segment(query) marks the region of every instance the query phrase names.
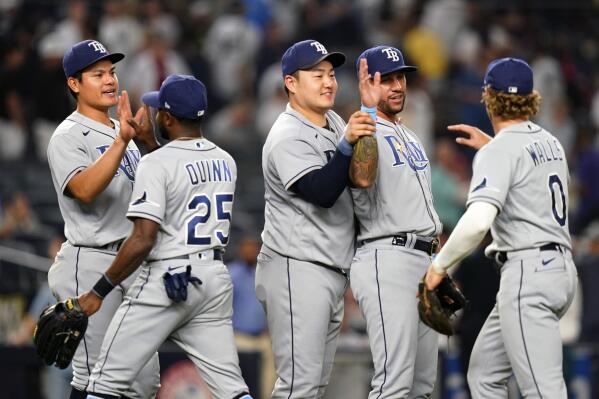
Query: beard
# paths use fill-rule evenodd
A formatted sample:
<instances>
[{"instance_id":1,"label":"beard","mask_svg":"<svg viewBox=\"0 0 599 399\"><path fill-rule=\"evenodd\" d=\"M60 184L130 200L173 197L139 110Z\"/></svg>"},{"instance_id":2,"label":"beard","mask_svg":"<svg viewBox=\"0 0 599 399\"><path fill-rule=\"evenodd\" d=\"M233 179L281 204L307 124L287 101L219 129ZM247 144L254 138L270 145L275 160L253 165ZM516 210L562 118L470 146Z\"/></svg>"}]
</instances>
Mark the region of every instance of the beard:
<instances>
[{"instance_id":1,"label":"beard","mask_svg":"<svg viewBox=\"0 0 599 399\"><path fill-rule=\"evenodd\" d=\"M406 93L403 93L403 100L399 106L392 106L386 101L381 101L378 106L378 107L385 115L394 116L402 112L405 106L406 100Z\"/></svg>"},{"instance_id":2,"label":"beard","mask_svg":"<svg viewBox=\"0 0 599 399\"><path fill-rule=\"evenodd\" d=\"M158 122L157 125L160 136L164 139L170 141L171 139L166 128L162 123Z\"/></svg>"}]
</instances>

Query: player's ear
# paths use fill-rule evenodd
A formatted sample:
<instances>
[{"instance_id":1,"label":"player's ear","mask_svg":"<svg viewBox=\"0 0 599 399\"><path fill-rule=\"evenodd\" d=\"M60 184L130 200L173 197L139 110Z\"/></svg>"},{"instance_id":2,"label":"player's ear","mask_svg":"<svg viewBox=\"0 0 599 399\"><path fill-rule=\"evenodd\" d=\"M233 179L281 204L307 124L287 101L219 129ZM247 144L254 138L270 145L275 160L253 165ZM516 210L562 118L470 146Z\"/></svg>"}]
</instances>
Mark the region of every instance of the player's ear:
<instances>
[{"instance_id":1,"label":"player's ear","mask_svg":"<svg viewBox=\"0 0 599 399\"><path fill-rule=\"evenodd\" d=\"M286 75L284 79L285 86L287 89L289 93L291 93L295 94L297 90L296 86L297 84L297 78L292 75Z\"/></svg>"},{"instance_id":2,"label":"player's ear","mask_svg":"<svg viewBox=\"0 0 599 399\"><path fill-rule=\"evenodd\" d=\"M164 109L162 121L165 126L171 126L173 123L174 119L170 112L169 112L165 110Z\"/></svg>"},{"instance_id":3,"label":"player's ear","mask_svg":"<svg viewBox=\"0 0 599 399\"><path fill-rule=\"evenodd\" d=\"M67 80L67 84L69 88L70 89L77 94L79 93L80 89L80 85L81 83L77 78L73 77L69 77Z\"/></svg>"}]
</instances>

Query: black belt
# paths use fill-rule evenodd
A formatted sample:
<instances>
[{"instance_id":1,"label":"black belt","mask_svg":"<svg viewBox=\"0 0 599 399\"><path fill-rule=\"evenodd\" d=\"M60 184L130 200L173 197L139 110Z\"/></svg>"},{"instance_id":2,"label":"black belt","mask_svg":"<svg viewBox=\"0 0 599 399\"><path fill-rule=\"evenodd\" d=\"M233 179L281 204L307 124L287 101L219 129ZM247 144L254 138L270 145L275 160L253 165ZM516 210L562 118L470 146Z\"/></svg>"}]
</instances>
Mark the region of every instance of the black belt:
<instances>
[{"instance_id":1,"label":"black belt","mask_svg":"<svg viewBox=\"0 0 599 399\"><path fill-rule=\"evenodd\" d=\"M120 240L114 241L98 247L94 247L94 248L113 252L118 252L122 245L125 240L126 239L122 239Z\"/></svg>"},{"instance_id":2,"label":"black belt","mask_svg":"<svg viewBox=\"0 0 599 399\"><path fill-rule=\"evenodd\" d=\"M550 243L544 245L540 247L539 248L540 251L560 251L561 253L561 248L559 244L554 243ZM500 251L496 253L496 259L499 263L503 264L504 263L508 260L508 256L506 251Z\"/></svg>"},{"instance_id":3,"label":"black belt","mask_svg":"<svg viewBox=\"0 0 599 399\"><path fill-rule=\"evenodd\" d=\"M208 253L211 251L213 254L212 260L223 261L223 251L215 249L215 250L209 250L190 254L173 257L162 259L149 260L152 262L172 260L177 260L184 259L191 260L195 258L199 260L204 260L203 254Z\"/></svg>"},{"instance_id":4,"label":"black belt","mask_svg":"<svg viewBox=\"0 0 599 399\"><path fill-rule=\"evenodd\" d=\"M424 252L431 256L437 252L439 244L439 241L436 237L429 241L417 238L414 244L413 248ZM400 233L396 235L390 236L391 240L391 245L399 246L403 246L405 247L408 242L408 238L406 233ZM379 238L361 241L364 243L381 240Z\"/></svg>"}]
</instances>

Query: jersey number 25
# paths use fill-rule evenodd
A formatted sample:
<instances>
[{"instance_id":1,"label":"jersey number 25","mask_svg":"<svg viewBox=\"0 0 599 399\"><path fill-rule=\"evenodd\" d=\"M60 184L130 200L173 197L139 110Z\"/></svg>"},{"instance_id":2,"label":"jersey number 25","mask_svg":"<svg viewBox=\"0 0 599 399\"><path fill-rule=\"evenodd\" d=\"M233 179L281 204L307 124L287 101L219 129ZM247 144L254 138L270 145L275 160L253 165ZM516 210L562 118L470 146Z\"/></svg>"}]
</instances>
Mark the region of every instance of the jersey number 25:
<instances>
[{"instance_id":1,"label":"jersey number 25","mask_svg":"<svg viewBox=\"0 0 599 399\"><path fill-rule=\"evenodd\" d=\"M215 194L212 201L205 194L194 196L188 205L188 210L198 210L197 213L204 212L201 214L197 214L187 221L187 245L211 245L211 235L198 235L197 226L208 223L212 214L212 204L214 204L216 213L216 223L211 223L209 227L216 227L222 220L227 223L226 228L214 231L215 236L222 245L226 245L228 241L231 218L231 212L225 209L225 205L233 202L233 194Z\"/></svg>"}]
</instances>

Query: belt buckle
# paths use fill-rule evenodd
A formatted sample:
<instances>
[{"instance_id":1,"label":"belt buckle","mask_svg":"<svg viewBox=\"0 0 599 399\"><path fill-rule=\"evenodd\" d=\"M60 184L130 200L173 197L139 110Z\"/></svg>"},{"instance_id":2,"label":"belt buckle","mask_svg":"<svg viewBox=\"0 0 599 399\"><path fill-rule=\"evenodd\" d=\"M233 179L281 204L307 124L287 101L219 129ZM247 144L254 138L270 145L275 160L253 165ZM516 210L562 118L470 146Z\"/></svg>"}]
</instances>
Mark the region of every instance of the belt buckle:
<instances>
[{"instance_id":1,"label":"belt buckle","mask_svg":"<svg viewBox=\"0 0 599 399\"><path fill-rule=\"evenodd\" d=\"M430 254L428 255L432 256L437 253L438 248L440 243L438 238L433 238L433 239L430 243Z\"/></svg>"},{"instance_id":2,"label":"belt buckle","mask_svg":"<svg viewBox=\"0 0 599 399\"><path fill-rule=\"evenodd\" d=\"M395 235L394 237L393 235L392 243L390 244L397 246L405 246L406 242L406 237L404 236Z\"/></svg>"}]
</instances>

